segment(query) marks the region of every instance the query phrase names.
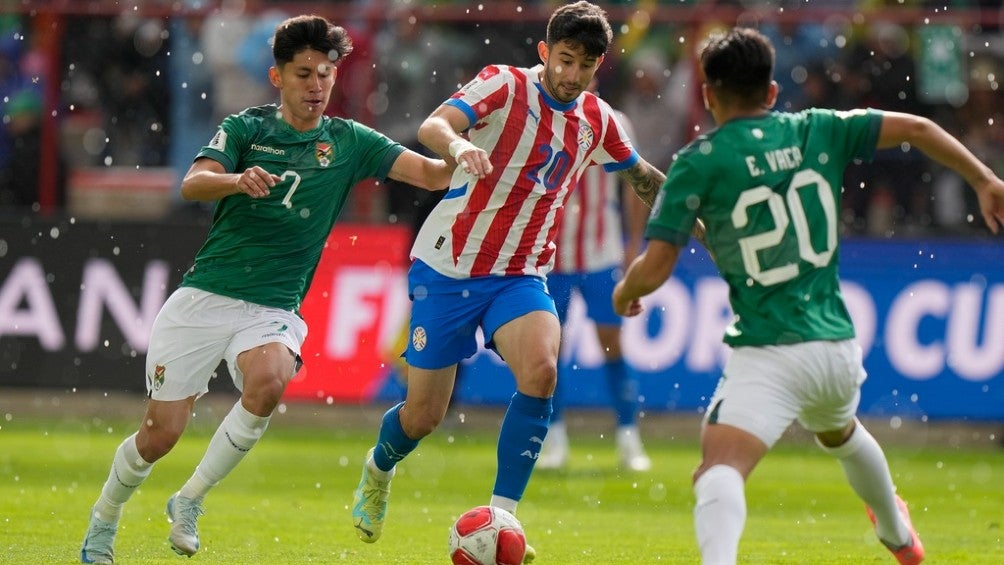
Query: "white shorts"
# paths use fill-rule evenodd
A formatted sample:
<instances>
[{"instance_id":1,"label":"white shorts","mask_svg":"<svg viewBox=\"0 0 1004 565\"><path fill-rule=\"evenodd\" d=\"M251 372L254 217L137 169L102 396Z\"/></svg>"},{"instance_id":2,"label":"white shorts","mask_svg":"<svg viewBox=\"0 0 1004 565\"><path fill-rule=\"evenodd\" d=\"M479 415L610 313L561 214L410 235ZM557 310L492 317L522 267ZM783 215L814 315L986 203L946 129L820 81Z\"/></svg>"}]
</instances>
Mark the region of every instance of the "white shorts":
<instances>
[{"instance_id":1,"label":"white shorts","mask_svg":"<svg viewBox=\"0 0 1004 565\"><path fill-rule=\"evenodd\" d=\"M208 384L221 361L225 361L237 389L243 391L243 378L236 361L239 354L260 345L277 342L285 345L299 358L301 346L307 334L307 325L296 313L227 297L190 287L180 287L168 298L154 321L146 361L146 380L148 396L156 400L169 401L202 395L208 391Z\"/></svg>"},{"instance_id":2,"label":"white shorts","mask_svg":"<svg viewBox=\"0 0 1004 565\"><path fill-rule=\"evenodd\" d=\"M853 340L817 341L786 345L735 348L729 358L705 416L705 422L731 425L754 435L771 448L796 418L804 428L814 433L841 429L854 418L860 399L860 387L866 378L860 346Z\"/></svg>"}]
</instances>

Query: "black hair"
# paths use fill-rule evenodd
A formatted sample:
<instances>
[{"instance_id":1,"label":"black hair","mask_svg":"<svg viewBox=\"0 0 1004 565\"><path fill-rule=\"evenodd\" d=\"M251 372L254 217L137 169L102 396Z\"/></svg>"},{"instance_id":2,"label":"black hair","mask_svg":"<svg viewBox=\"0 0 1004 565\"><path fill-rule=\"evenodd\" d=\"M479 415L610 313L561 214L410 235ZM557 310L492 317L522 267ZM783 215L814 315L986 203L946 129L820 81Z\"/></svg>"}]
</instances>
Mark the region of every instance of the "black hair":
<instances>
[{"instance_id":1,"label":"black hair","mask_svg":"<svg viewBox=\"0 0 1004 565\"><path fill-rule=\"evenodd\" d=\"M574 46L582 46L587 56L599 57L605 54L613 38L611 26L607 20L605 11L595 5L585 1L580 1L560 7L555 10L549 20L546 33L546 44L551 47L564 40Z\"/></svg>"},{"instance_id":2,"label":"black hair","mask_svg":"<svg viewBox=\"0 0 1004 565\"><path fill-rule=\"evenodd\" d=\"M700 53L700 64L707 84L721 98L732 101L746 107L762 106L766 101L772 80L775 54L774 48L769 39L754 29L737 27L725 33L715 33L709 37Z\"/></svg>"},{"instance_id":3,"label":"black hair","mask_svg":"<svg viewBox=\"0 0 1004 565\"><path fill-rule=\"evenodd\" d=\"M352 42L345 29L339 26L334 25L324 18L316 15L302 15L290 18L282 22L276 27L272 49L275 62L277 67L281 67L287 63L291 62L296 54L306 49L327 53L330 61L334 64L353 51Z\"/></svg>"}]
</instances>

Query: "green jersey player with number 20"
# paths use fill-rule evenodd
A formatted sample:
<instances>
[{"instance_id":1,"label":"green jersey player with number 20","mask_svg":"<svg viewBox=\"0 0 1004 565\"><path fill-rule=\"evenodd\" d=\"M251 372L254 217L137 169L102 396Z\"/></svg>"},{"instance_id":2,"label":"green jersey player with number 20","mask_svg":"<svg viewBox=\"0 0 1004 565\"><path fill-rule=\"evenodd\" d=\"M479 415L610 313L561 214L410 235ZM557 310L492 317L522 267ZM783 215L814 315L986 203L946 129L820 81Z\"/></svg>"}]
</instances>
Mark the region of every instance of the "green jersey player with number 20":
<instances>
[{"instance_id":1,"label":"green jersey player with number 20","mask_svg":"<svg viewBox=\"0 0 1004 565\"><path fill-rule=\"evenodd\" d=\"M206 493L233 470L262 435L288 383L300 366L300 348L308 330L298 311L321 255L326 240L352 186L364 178L391 178L430 190L446 188L455 165L418 155L362 124L324 115L337 73L336 63L351 51L351 42L344 29L316 16L300 16L286 20L276 28L269 79L279 92L280 104L251 108L225 119L213 139L199 153L181 185L182 196L190 200L218 202L207 239L180 286L165 303L153 324L146 364L149 403L138 432L125 439L114 455L109 476L92 510L80 560L86 563L113 563L113 544L122 507L150 472L154 463L170 451L185 429L196 399L203 394L218 364L225 360L241 397L221 423L193 475L167 502L170 547L179 554L192 556L200 547L196 524Z\"/></svg>"},{"instance_id":2,"label":"green jersey player with number 20","mask_svg":"<svg viewBox=\"0 0 1004 565\"><path fill-rule=\"evenodd\" d=\"M705 416L702 432L702 460L694 474L695 530L703 563L734 563L746 516L745 479L794 420L813 433L823 451L838 459L853 490L865 503L878 537L902 565L921 563L925 553L903 501L897 496L882 448L855 417L865 371L851 321L840 294L838 225L843 168L854 159L869 160L876 149L908 144L960 174L977 193L983 218L994 234L1004 222L1004 183L948 133L925 117L874 110L837 111L814 109L795 114L771 112L779 88L772 80L774 49L767 38L754 30L738 28L709 37L700 54L705 104L718 128L696 139L678 153L656 202L646 232L648 249L634 261L612 295L616 312L635 316L643 310L640 300L667 280L698 218L706 224L705 243L729 289L734 318L724 338L733 349Z\"/></svg>"}]
</instances>

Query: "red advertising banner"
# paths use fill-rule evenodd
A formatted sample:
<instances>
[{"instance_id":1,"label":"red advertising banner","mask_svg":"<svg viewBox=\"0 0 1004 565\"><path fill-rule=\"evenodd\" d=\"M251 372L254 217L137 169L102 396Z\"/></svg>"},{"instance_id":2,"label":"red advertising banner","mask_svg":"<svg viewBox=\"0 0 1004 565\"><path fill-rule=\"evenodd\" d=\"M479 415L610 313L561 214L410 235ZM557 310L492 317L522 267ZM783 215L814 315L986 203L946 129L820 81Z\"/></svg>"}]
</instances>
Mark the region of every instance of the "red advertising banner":
<instances>
[{"instance_id":1,"label":"red advertising banner","mask_svg":"<svg viewBox=\"0 0 1004 565\"><path fill-rule=\"evenodd\" d=\"M285 398L326 402L369 402L379 390L390 371L387 363L399 353L391 349L406 320L409 309L406 282L410 234L406 227L345 225L336 227L331 234L308 293L302 305L302 313L310 329L301 354L305 365L287 388Z\"/></svg>"}]
</instances>

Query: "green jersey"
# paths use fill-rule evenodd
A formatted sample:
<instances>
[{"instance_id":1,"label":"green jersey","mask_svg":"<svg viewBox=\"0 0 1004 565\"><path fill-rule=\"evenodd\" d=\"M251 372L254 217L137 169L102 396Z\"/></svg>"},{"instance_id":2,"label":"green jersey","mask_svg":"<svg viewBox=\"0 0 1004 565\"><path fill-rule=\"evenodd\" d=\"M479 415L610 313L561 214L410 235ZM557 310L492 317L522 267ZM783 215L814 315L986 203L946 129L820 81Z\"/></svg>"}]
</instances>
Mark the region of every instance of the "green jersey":
<instances>
[{"instance_id":1,"label":"green jersey","mask_svg":"<svg viewBox=\"0 0 1004 565\"><path fill-rule=\"evenodd\" d=\"M254 199L243 193L226 196L217 203L210 231L191 268L184 276L182 284L253 303L297 311L312 279L327 238L351 188L358 182L369 177L384 179L404 147L365 125L338 118L322 117L318 128L300 133L280 118L278 106L268 105L249 109L225 119L213 139L196 156L216 160L229 172L241 172L256 165L281 178L267 197Z\"/></svg>"},{"instance_id":2,"label":"green jersey","mask_svg":"<svg viewBox=\"0 0 1004 565\"><path fill-rule=\"evenodd\" d=\"M797 113L770 113L761 117L735 119L694 140L679 152L658 197L645 236L685 246L697 217L705 223L707 246L723 279L728 283L730 302L735 317L725 334L725 342L734 346L784 344L815 340L839 340L854 337L854 329L839 288L838 266L839 252L838 226L844 169L853 159L871 160L875 152L882 113L871 110L844 112L815 109Z\"/></svg>"}]
</instances>

